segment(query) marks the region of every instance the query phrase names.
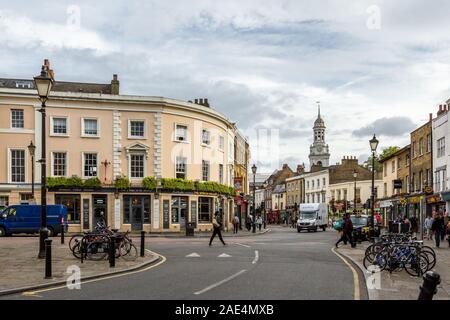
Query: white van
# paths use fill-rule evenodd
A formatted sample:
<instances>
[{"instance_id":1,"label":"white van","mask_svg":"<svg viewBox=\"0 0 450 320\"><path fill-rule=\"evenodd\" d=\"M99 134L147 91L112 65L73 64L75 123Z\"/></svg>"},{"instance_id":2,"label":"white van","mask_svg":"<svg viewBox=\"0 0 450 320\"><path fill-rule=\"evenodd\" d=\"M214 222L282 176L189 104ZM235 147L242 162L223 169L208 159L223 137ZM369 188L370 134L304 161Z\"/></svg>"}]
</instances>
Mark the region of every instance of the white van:
<instances>
[{"instance_id":1,"label":"white van","mask_svg":"<svg viewBox=\"0 0 450 320\"><path fill-rule=\"evenodd\" d=\"M328 205L325 203L312 203L308 204L300 204L299 209L299 218L297 222L297 231L300 232L305 229L309 232L312 230L316 232L320 227L325 232L328 225Z\"/></svg>"}]
</instances>

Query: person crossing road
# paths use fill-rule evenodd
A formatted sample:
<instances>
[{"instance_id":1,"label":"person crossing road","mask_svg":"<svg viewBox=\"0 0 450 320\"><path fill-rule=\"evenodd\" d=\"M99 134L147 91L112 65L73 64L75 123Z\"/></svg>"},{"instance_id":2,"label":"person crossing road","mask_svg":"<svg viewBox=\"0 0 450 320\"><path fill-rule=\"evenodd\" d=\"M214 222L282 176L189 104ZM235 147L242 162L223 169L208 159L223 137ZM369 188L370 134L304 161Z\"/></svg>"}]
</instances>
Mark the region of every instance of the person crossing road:
<instances>
[{"instance_id":1,"label":"person crossing road","mask_svg":"<svg viewBox=\"0 0 450 320\"><path fill-rule=\"evenodd\" d=\"M223 245L227 245L226 244L223 239L221 233L222 222L218 219L219 215L219 213L217 210L214 215L213 222L212 220L213 226L213 233L210 239L209 246L213 245L212 244L212 242L216 235L218 235L219 238Z\"/></svg>"}]
</instances>

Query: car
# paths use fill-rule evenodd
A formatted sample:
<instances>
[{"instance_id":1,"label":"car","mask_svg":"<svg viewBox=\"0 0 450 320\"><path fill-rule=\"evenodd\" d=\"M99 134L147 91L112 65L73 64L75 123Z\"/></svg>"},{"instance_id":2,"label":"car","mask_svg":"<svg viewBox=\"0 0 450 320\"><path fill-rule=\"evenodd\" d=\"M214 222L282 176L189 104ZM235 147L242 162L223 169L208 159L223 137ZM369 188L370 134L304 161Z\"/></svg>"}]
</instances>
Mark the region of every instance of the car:
<instances>
[{"instance_id":1,"label":"car","mask_svg":"<svg viewBox=\"0 0 450 320\"><path fill-rule=\"evenodd\" d=\"M31 234L38 233L40 229L41 219L41 205L12 205L7 207L0 212L0 236L9 236L13 234L18 234L22 233ZM47 228L49 231L49 236L57 236L61 231L63 227L66 232L68 228L67 219L67 208L63 205L47 205Z\"/></svg>"},{"instance_id":2,"label":"car","mask_svg":"<svg viewBox=\"0 0 450 320\"><path fill-rule=\"evenodd\" d=\"M371 218L371 216L367 215L350 215L350 218L352 222L353 226L353 234L355 238L355 240L360 241L364 241L369 240L369 233ZM374 220L374 229L375 233L374 236L377 237L380 235L380 231L377 219L375 217Z\"/></svg>"}]
</instances>

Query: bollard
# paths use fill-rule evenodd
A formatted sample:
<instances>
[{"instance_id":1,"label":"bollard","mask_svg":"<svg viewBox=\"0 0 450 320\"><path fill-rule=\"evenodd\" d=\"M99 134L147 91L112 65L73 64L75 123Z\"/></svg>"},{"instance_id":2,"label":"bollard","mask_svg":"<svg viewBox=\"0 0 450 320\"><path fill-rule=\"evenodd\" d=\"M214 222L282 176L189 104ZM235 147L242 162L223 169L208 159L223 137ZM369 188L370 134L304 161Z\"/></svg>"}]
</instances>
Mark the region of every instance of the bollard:
<instances>
[{"instance_id":1,"label":"bollard","mask_svg":"<svg viewBox=\"0 0 450 320\"><path fill-rule=\"evenodd\" d=\"M145 231L142 230L141 233L141 243L140 252L140 256L143 257L145 256Z\"/></svg>"},{"instance_id":2,"label":"bollard","mask_svg":"<svg viewBox=\"0 0 450 320\"><path fill-rule=\"evenodd\" d=\"M439 274L432 271L429 271L425 273L423 277L424 281L422 285L421 287L420 285L420 293L418 299L419 300L432 300L434 295L437 293L437 287L440 283L441 282Z\"/></svg>"},{"instance_id":3,"label":"bollard","mask_svg":"<svg viewBox=\"0 0 450 320\"><path fill-rule=\"evenodd\" d=\"M64 239L65 241L64 234L64 224L61 224L61 244L64 244Z\"/></svg>"},{"instance_id":4,"label":"bollard","mask_svg":"<svg viewBox=\"0 0 450 320\"><path fill-rule=\"evenodd\" d=\"M45 279L51 279L52 277L52 263L51 258L52 260L51 251L51 246L52 240L50 239L45 239Z\"/></svg>"},{"instance_id":5,"label":"bollard","mask_svg":"<svg viewBox=\"0 0 450 320\"><path fill-rule=\"evenodd\" d=\"M115 266L115 246L116 238L113 234L111 237L110 235L109 248L109 263L111 268L114 268Z\"/></svg>"}]
</instances>

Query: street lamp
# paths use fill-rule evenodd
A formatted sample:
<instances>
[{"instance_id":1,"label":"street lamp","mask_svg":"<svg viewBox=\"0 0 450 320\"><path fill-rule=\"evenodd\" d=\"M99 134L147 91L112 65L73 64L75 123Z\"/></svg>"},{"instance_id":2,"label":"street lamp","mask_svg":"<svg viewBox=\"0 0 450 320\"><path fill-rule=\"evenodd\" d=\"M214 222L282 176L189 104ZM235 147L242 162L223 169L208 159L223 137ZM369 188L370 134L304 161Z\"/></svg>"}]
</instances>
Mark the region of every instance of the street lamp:
<instances>
[{"instance_id":1,"label":"street lamp","mask_svg":"<svg viewBox=\"0 0 450 320\"><path fill-rule=\"evenodd\" d=\"M356 214L356 200L357 202L356 192L357 188L356 187L357 178L358 174L356 169L355 168L353 172L354 182L354 214Z\"/></svg>"},{"instance_id":2,"label":"street lamp","mask_svg":"<svg viewBox=\"0 0 450 320\"><path fill-rule=\"evenodd\" d=\"M31 158L31 162L32 166L31 165L32 173L32 195L33 201L35 197L34 186L34 158L36 146L33 143L33 141L31 141L29 147L28 145L28 150Z\"/></svg>"},{"instance_id":3,"label":"street lamp","mask_svg":"<svg viewBox=\"0 0 450 320\"><path fill-rule=\"evenodd\" d=\"M371 224L369 233L370 237L372 237L374 232L374 212L375 192L375 153L379 142L376 138L375 133L373 137L369 142L372 153L372 186L371 207Z\"/></svg>"},{"instance_id":4,"label":"street lamp","mask_svg":"<svg viewBox=\"0 0 450 320\"><path fill-rule=\"evenodd\" d=\"M35 86L37 90L39 98L41 102L41 110L40 108L42 126L41 133L41 158L39 161L41 164L41 217L40 238L38 258L45 258L45 246L44 241L48 236L48 230L46 224L46 150L46 112L45 107L53 84L53 80L50 76L46 66L42 66L41 72L39 76L34 77Z\"/></svg>"},{"instance_id":5,"label":"street lamp","mask_svg":"<svg viewBox=\"0 0 450 320\"><path fill-rule=\"evenodd\" d=\"M255 233L256 233L256 213L255 202L255 198L256 182L255 184L257 168L255 164L254 163L252 167L253 179L253 227L252 232Z\"/></svg>"}]
</instances>

